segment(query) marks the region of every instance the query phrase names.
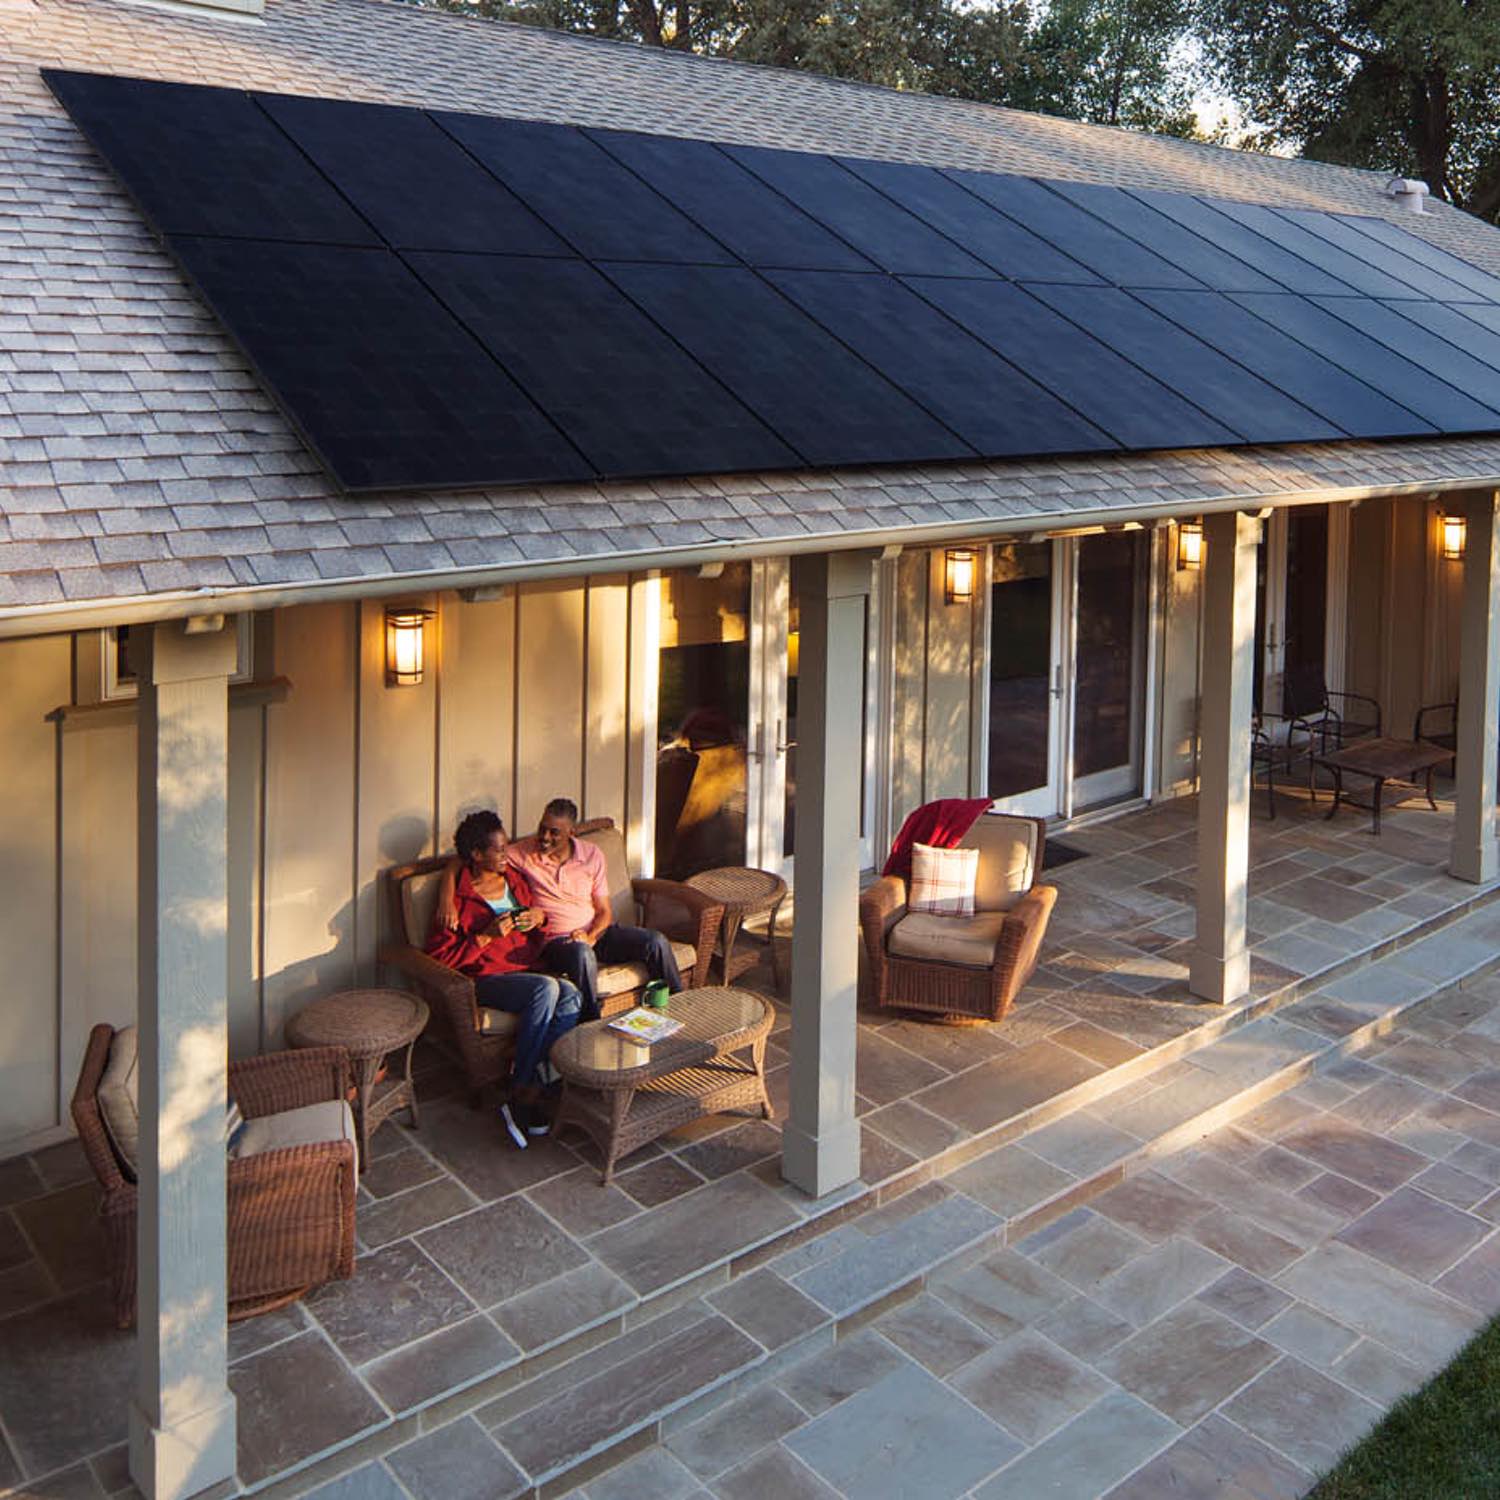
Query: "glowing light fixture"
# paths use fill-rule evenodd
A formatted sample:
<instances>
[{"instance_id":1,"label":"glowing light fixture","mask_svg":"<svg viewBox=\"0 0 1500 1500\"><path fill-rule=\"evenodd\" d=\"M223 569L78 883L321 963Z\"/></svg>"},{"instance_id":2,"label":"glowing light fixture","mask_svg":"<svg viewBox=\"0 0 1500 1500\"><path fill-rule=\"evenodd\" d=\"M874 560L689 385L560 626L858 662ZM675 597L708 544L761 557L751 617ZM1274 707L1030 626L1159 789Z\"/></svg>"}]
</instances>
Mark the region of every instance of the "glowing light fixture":
<instances>
[{"instance_id":1,"label":"glowing light fixture","mask_svg":"<svg viewBox=\"0 0 1500 1500\"><path fill-rule=\"evenodd\" d=\"M977 563L975 551L968 549L948 549L945 555L945 601L950 605L970 602L973 598Z\"/></svg>"},{"instance_id":2,"label":"glowing light fixture","mask_svg":"<svg viewBox=\"0 0 1500 1500\"><path fill-rule=\"evenodd\" d=\"M1464 559L1466 548L1466 518L1461 515L1445 514L1441 518L1442 542L1442 555L1445 560L1458 561Z\"/></svg>"},{"instance_id":3,"label":"glowing light fixture","mask_svg":"<svg viewBox=\"0 0 1500 1500\"><path fill-rule=\"evenodd\" d=\"M1204 530L1201 522L1181 522L1178 527L1177 567L1180 570L1197 570L1202 567L1205 547Z\"/></svg>"},{"instance_id":4,"label":"glowing light fixture","mask_svg":"<svg viewBox=\"0 0 1500 1500\"><path fill-rule=\"evenodd\" d=\"M386 686L404 686L420 684L423 680L425 655L425 627L427 620L433 617L433 611L410 606L396 606L386 609Z\"/></svg>"}]
</instances>

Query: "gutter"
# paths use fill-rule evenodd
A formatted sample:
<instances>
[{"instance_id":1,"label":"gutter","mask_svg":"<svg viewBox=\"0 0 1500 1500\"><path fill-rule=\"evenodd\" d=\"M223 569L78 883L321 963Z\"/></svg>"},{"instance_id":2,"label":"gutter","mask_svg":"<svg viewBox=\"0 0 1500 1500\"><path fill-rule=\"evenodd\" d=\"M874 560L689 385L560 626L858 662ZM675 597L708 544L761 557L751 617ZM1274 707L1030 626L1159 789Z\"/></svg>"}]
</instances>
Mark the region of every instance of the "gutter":
<instances>
[{"instance_id":1,"label":"gutter","mask_svg":"<svg viewBox=\"0 0 1500 1500\"><path fill-rule=\"evenodd\" d=\"M1435 482L1428 480L1386 485L1238 495L1159 505L1120 506L989 519L972 519L853 532L800 533L783 538L748 538L557 559L515 562L288 584L210 586L202 589L49 604L0 608L0 640L223 613L236 613L342 600L371 599L450 589L495 588L528 582L680 568L756 558L990 540L1029 534L1193 517L1219 512L1492 489L1500 489L1500 473Z\"/></svg>"}]
</instances>

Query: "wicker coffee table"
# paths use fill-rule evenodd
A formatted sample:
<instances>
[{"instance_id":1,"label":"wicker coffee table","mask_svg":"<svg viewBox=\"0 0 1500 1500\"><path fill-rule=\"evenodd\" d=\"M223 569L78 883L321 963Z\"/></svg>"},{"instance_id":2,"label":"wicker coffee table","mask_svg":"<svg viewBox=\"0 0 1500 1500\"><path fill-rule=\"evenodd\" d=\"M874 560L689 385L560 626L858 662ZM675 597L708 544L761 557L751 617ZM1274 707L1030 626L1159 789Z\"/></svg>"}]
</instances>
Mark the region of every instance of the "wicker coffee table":
<instances>
[{"instance_id":1,"label":"wicker coffee table","mask_svg":"<svg viewBox=\"0 0 1500 1500\"><path fill-rule=\"evenodd\" d=\"M604 1155L601 1183L610 1182L616 1161L668 1131L705 1116L736 1109L758 1108L766 1120L774 1117L764 1078L765 1043L774 1019L773 1006L761 996L736 989L708 987L683 991L673 996L665 1013L685 1024L673 1037L645 1046L610 1029L606 1021L588 1022L565 1035L552 1048L549 1061L565 1081L553 1131L573 1123L593 1139Z\"/></svg>"},{"instance_id":2,"label":"wicker coffee table","mask_svg":"<svg viewBox=\"0 0 1500 1500\"><path fill-rule=\"evenodd\" d=\"M787 893L786 880L768 871L742 867L724 867L689 876L685 883L724 906L724 915L721 928L721 980L727 985L756 962L752 954L734 955L735 940L746 918L769 911L766 941L769 948L773 982L779 992L781 984L775 941L775 930L780 907Z\"/></svg>"},{"instance_id":3,"label":"wicker coffee table","mask_svg":"<svg viewBox=\"0 0 1500 1500\"><path fill-rule=\"evenodd\" d=\"M384 1120L401 1108L409 1108L412 1127L418 1125L418 1110L411 1070L413 1045L428 1021L428 1007L423 1001L403 991L388 989L366 989L341 992L310 1003L286 1024L286 1038L293 1047L340 1046L349 1052L356 1087L355 1112L361 1173L368 1167L370 1137ZM405 1048L400 1076L386 1080L377 1093L377 1076L385 1056Z\"/></svg>"}]
</instances>

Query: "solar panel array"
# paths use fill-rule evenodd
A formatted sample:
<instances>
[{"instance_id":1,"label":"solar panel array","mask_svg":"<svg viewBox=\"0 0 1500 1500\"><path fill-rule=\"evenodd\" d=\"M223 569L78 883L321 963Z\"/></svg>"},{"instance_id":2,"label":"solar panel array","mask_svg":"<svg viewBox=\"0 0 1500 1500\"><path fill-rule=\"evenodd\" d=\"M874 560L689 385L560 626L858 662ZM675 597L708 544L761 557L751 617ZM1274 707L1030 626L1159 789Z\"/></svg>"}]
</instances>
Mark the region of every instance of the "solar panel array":
<instances>
[{"instance_id":1,"label":"solar panel array","mask_svg":"<svg viewBox=\"0 0 1500 1500\"><path fill-rule=\"evenodd\" d=\"M474 485L1500 430L1500 280L1383 220L1128 189L432 111L49 70L50 86L123 183L336 480L350 490Z\"/></svg>"}]
</instances>

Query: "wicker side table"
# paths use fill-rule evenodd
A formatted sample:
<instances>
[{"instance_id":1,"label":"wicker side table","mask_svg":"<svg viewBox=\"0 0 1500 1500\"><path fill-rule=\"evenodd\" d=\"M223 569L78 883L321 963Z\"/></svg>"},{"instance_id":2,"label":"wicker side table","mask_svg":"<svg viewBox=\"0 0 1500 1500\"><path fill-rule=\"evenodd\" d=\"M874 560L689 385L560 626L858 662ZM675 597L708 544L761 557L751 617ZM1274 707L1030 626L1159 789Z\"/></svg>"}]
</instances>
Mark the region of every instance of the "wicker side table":
<instances>
[{"instance_id":1,"label":"wicker side table","mask_svg":"<svg viewBox=\"0 0 1500 1500\"><path fill-rule=\"evenodd\" d=\"M726 986L755 963L754 955L742 954L737 958L734 953L735 940L746 918L769 911L766 941L768 945L774 986L780 992L781 980L775 940L779 911L787 893L786 881L772 872L744 867L722 867L690 876L685 883L725 906L721 930L721 979Z\"/></svg>"},{"instance_id":2,"label":"wicker side table","mask_svg":"<svg viewBox=\"0 0 1500 1500\"><path fill-rule=\"evenodd\" d=\"M356 1090L355 1112L361 1174L368 1168L370 1139L380 1124L399 1109L408 1107L413 1128L418 1125L418 1110L412 1074L412 1052L415 1041L428 1022L428 1006L407 992L389 989L347 990L312 1002L286 1024L286 1038L293 1047L342 1046L349 1052ZM376 1079L385 1056L405 1048L400 1076L387 1080L377 1094Z\"/></svg>"},{"instance_id":3,"label":"wicker side table","mask_svg":"<svg viewBox=\"0 0 1500 1500\"><path fill-rule=\"evenodd\" d=\"M759 995L735 989L703 988L683 991L671 998L667 1013L685 1024L673 1037L645 1046L612 1030L604 1020L585 1024L566 1034L553 1047L549 1060L566 1082L553 1129L575 1124L593 1139L604 1155L601 1183L610 1183L616 1161L666 1132L704 1116L741 1108L758 1108L766 1120L774 1117L764 1078L765 1045L775 1016L771 1003Z\"/></svg>"}]
</instances>

